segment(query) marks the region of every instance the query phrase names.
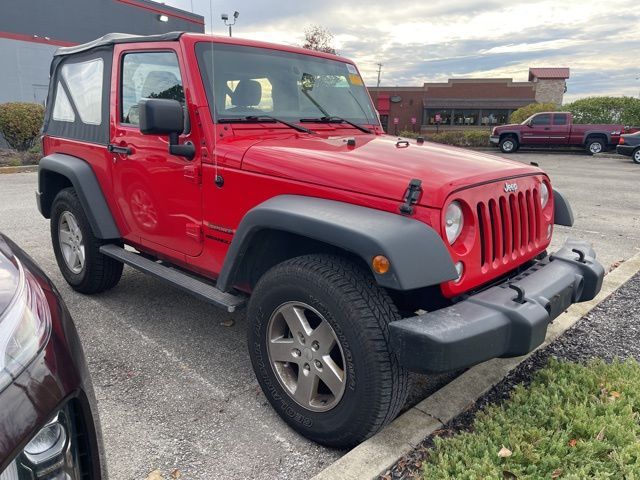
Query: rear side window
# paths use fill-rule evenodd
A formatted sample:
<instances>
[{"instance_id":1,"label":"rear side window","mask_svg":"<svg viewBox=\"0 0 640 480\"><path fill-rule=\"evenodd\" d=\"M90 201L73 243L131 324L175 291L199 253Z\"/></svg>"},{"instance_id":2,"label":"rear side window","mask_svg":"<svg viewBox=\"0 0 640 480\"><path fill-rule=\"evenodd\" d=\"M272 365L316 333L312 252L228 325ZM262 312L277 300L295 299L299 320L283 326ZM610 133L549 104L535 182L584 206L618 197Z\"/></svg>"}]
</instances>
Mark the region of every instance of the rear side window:
<instances>
[{"instance_id":1,"label":"rear side window","mask_svg":"<svg viewBox=\"0 0 640 480\"><path fill-rule=\"evenodd\" d=\"M72 122L76 120L72 105L74 105L82 123L92 125L100 125L102 120L102 107L103 73L104 65L101 58L79 63L69 63L62 66L60 74L66 89L61 82L57 82L57 92L53 112L53 120Z\"/></svg>"},{"instance_id":2,"label":"rear side window","mask_svg":"<svg viewBox=\"0 0 640 480\"><path fill-rule=\"evenodd\" d=\"M554 114L553 124L556 125L567 125L568 123L568 115L566 114Z\"/></svg>"},{"instance_id":3,"label":"rear side window","mask_svg":"<svg viewBox=\"0 0 640 480\"><path fill-rule=\"evenodd\" d=\"M531 122L532 125L550 125L551 123L551 115L547 114L542 114L534 117Z\"/></svg>"},{"instance_id":4,"label":"rear side window","mask_svg":"<svg viewBox=\"0 0 640 480\"><path fill-rule=\"evenodd\" d=\"M121 85L121 101L122 109L120 113L120 122L135 125L139 124L138 104L141 99L148 98L174 99L184 104L184 91L177 57L174 52L140 52L126 54L123 59Z\"/></svg>"}]
</instances>

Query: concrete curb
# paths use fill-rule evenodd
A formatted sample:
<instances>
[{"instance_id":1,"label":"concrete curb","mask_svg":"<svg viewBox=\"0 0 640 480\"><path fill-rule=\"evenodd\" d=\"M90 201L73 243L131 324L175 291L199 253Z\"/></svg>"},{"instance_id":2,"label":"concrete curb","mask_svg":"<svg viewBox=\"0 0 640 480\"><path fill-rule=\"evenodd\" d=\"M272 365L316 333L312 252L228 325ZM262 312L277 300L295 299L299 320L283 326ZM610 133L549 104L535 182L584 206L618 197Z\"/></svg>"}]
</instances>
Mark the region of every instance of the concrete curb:
<instances>
[{"instance_id":1,"label":"concrete curb","mask_svg":"<svg viewBox=\"0 0 640 480\"><path fill-rule=\"evenodd\" d=\"M38 169L38 165L29 165L27 166L14 166L0 167L0 174L6 174L23 173L36 172Z\"/></svg>"},{"instance_id":2,"label":"concrete curb","mask_svg":"<svg viewBox=\"0 0 640 480\"><path fill-rule=\"evenodd\" d=\"M439 390L403 414L377 434L353 449L312 478L312 480L332 480L338 478L346 480L374 479L391 467L394 463L418 445L428 436L441 427L447 422L467 409L482 395L522 362L532 354L520 357L492 360L473 367ZM605 277L601 291L597 297L591 301L573 305L549 326L545 342L538 348L543 348L553 341L611 294L640 270L640 252L624 262Z\"/></svg>"}]
</instances>

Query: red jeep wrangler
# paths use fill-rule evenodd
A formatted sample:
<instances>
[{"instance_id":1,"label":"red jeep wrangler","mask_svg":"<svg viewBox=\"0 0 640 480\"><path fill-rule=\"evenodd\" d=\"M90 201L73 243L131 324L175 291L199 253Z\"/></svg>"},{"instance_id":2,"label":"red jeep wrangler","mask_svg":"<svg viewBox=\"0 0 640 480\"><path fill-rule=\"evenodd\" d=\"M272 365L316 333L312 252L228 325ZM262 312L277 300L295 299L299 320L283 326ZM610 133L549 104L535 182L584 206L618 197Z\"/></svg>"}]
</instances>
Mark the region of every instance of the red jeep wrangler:
<instances>
[{"instance_id":1,"label":"red jeep wrangler","mask_svg":"<svg viewBox=\"0 0 640 480\"><path fill-rule=\"evenodd\" d=\"M50 220L53 249L64 278L80 293L97 293L116 286L126 263L231 312L247 304L248 348L259 384L276 411L296 430L325 446L350 447L372 435L397 415L408 393L408 372L452 372L496 357L525 355L543 342L548 324L572 303L592 299L600 289L604 271L589 244L572 240L551 256L546 255L554 224L572 225L570 206L539 168L479 153L385 135L356 66L348 59L298 48L198 34L172 33L146 37L111 34L85 45L58 49L53 61L44 133L44 154L39 167L38 209Z\"/></svg>"}]
</instances>

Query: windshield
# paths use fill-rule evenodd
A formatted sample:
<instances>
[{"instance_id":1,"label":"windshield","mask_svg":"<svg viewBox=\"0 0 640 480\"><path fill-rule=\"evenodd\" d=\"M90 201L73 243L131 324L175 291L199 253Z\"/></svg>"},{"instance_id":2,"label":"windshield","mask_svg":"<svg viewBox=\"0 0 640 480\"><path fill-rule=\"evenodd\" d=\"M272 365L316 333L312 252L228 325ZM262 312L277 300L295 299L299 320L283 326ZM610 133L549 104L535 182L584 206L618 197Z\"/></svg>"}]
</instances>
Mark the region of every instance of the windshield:
<instances>
[{"instance_id":1,"label":"windshield","mask_svg":"<svg viewBox=\"0 0 640 480\"><path fill-rule=\"evenodd\" d=\"M302 119L310 119L326 117L339 117L357 124L376 125L378 121L362 79L353 64L319 57L262 48L200 42L196 46L196 54L214 120L242 118L253 116L267 115L292 122L298 122Z\"/></svg>"}]
</instances>

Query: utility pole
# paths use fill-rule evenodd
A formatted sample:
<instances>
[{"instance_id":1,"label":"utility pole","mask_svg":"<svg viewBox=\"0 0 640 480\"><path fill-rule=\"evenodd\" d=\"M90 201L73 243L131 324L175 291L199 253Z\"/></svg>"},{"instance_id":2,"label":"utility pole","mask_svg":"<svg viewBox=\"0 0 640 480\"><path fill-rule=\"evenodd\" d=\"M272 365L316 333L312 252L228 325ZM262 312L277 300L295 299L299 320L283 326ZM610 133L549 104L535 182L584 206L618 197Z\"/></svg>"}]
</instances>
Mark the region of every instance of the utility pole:
<instances>
[{"instance_id":1,"label":"utility pole","mask_svg":"<svg viewBox=\"0 0 640 480\"><path fill-rule=\"evenodd\" d=\"M378 67L377 85L377 87L379 87L381 82L381 72L383 64L381 63L377 63Z\"/></svg>"}]
</instances>

